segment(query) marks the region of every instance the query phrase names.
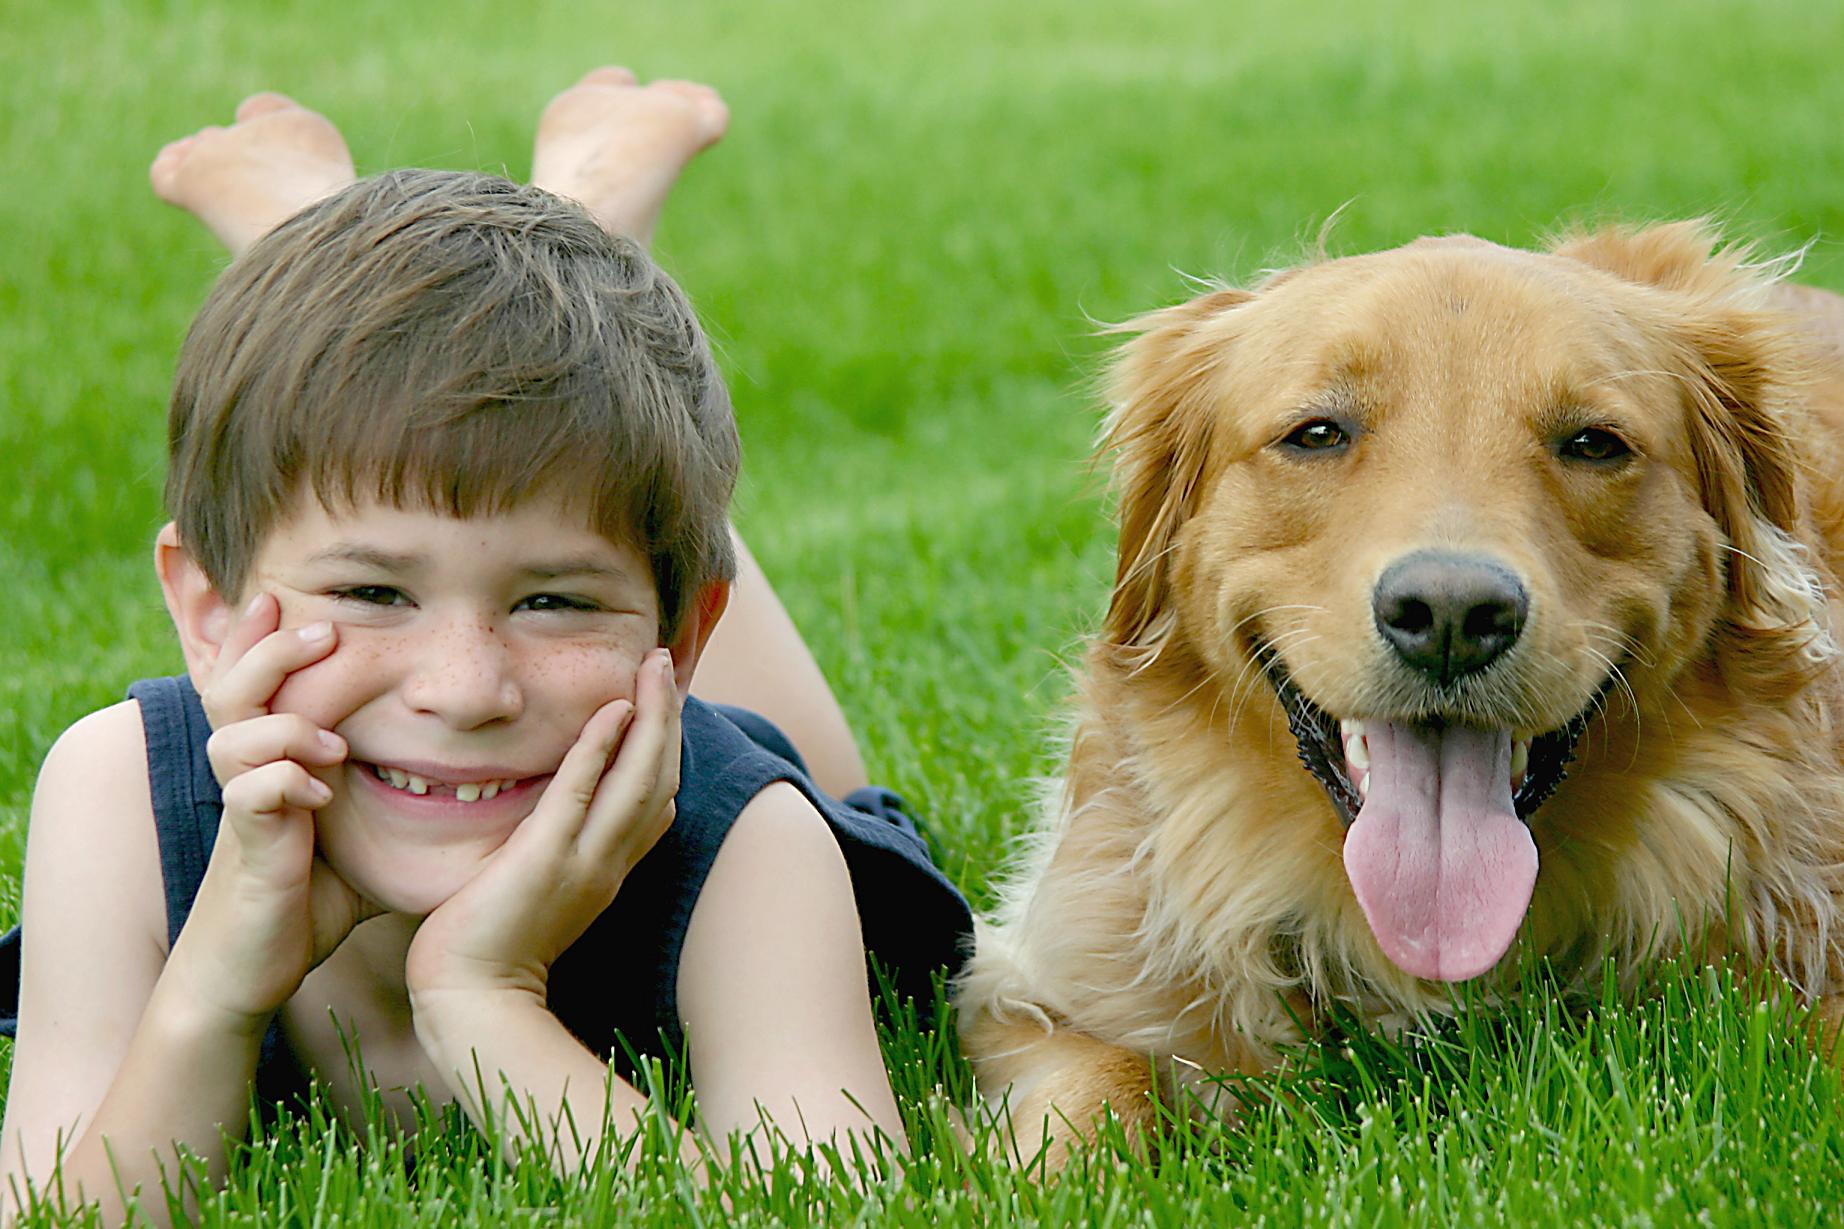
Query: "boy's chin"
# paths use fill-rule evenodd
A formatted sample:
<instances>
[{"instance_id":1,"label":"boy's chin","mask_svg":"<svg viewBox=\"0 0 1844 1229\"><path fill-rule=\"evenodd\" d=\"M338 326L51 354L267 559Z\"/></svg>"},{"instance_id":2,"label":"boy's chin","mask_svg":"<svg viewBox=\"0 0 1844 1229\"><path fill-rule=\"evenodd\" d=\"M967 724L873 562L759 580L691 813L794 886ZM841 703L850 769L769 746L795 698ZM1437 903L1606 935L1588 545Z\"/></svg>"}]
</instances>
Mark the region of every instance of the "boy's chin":
<instances>
[{"instance_id":1,"label":"boy's chin","mask_svg":"<svg viewBox=\"0 0 1844 1229\"><path fill-rule=\"evenodd\" d=\"M329 865L363 898L387 913L421 917L426 916L459 892L479 870L484 858L461 859L400 857L385 866L374 865L361 868L342 868L336 859L329 858Z\"/></svg>"},{"instance_id":2,"label":"boy's chin","mask_svg":"<svg viewBox=\"0 0 1844 1229\"><path fill-rule=\"evenodd\" d=\"M389 887L364 895L387 913L423 918L434 911L459 891L460 883L450 886L444 885L417 884L400 887Z\"/></svg>"}]
</instances>

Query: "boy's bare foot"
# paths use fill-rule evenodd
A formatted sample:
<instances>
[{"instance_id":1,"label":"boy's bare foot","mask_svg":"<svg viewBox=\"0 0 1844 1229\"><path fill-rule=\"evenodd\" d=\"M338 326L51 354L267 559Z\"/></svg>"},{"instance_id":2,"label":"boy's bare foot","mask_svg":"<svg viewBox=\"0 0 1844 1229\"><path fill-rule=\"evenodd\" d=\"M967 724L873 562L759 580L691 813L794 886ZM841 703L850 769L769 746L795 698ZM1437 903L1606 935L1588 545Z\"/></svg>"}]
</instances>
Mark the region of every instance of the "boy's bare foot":
<instances>
[{"instance_id":1,"label":"boy's bare foot","mask_svg":"<svg viewBox=\"0 0 1844 1229\"><path fill-rule=\"evenodd\" d=\"M625 67L598 67L550 102L540 119L535 143L532 184L584 204L606 230L647 244L668 193L689 159L724 136L729 111L714 88L687 81L659 80L642 86Z\"/></svg>"},{"instance_id":2,"label":"boy's bare foot","mask_svg":"<svg viewBox=\"0 0 1844 1229\"><path fill-rule=\"evenodd\" d=\"M232 127L211 126L162 148L148 172L154 191L162 199L197 216L235 256L292 214L354 181L354 166L342 135L328 119L277 93L258 93L238 105Z\"/></svg>"}]
</instances>

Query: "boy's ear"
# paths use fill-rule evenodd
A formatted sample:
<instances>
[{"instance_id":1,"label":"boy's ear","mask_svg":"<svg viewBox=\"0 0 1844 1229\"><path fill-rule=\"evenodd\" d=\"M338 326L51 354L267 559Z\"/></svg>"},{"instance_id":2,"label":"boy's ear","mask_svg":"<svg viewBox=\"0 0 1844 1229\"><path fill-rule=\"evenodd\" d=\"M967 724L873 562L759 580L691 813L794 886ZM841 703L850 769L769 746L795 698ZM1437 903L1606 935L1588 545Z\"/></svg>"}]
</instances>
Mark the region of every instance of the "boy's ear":
<instances>
[{"instance_id":1,"label":"boy's ear","mask_svg":"<svg viewBox=\"0 0 1844 1229\"><path fill-rule=\"evenodd\" d=\"M701 588L683 617L672 641L666 646L672 654L676 688L680 696L688 695L694 670L701 655L728 604L732 587L729 581L711 581Z\"/></svg>"},{"instance_id":2,"label":"boy's ear","mask_svg":"<svg viewBox=\"0 0 1844 1229\"><path fill-rule=\"evenodd\" d=\"M189 675L195 687L203 690L234 619L234 611L212 584L201 567L181 543L175 523L169 521L157 532L155 547L155 565L168 611L179 636Z\"/></svg>"}]
</instances>

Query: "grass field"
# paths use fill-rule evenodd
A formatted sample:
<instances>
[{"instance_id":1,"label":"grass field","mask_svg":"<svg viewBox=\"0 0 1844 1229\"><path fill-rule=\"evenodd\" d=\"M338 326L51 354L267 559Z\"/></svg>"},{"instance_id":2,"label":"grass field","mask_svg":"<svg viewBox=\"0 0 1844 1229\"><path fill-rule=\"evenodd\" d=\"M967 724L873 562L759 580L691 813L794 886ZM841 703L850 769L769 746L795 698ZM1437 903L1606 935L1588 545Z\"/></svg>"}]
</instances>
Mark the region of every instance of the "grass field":
<instances>
[{"instance_id":1,"label":"grass field","mask_svg":"<svg viewBox=\"0 0 1844 1229\"><path fill-rule=\"evenodd\" d=\"M1184 296L1182 273L1239 277L1292 258L1342 205L1332 246L1352 252L1450 229L1521 244L1568 220L1711 214L1776 250L1816 240L1802 277L1844 289L1844 9L1778 0L1505 5L1177 0L998 5L959 0L871 5L678 3L15 3L0 5L0 152L15 181L0 197L0 562L11 606L0 626L0 911L11 916L34 770L58 731L138 678L179 668L147 559L159 508L164 395L178 338L223 259L203 231L150 197L143 169L161 142L227 115L244 92L279 87L331 114L366 171L411 164L526 171L532 122L547 96L597 62L719 84L736 117L726 143L695 165L669 208L656 251L692 294L722 351L748 450L739 520L839 690L877 776L920 802L951 874L981 904L1048 755L1067 655L1100 607L1111 570L1111 530L1086 454L1097 419L1095 326ZM204 1216L209 1223L774 1223L1833 1224L1844 1206L1844 1135L1837 1080L1794 1040L1787 1016L1717 976L1666 968L1648 998L1558 1005L1536 974L1521 1001L1408 1046L1356 1035L1309 1049L1290 1078L1249 1087L1246 1125L1175 1146L1153 1167L1105 1145L1056 1183L965 1161L943 1142L936 1080L965 1089L937 1042L900 1029L893 1039L916 1157L877 1163L861 1183L802 1181L791 1159L735 1166L707 1190L664 1161L571 1184L500 1162L452 1121L421 1127L413 1175L402 1142L298 1121L257 1145Z\"/></svg>"}]
</instances>

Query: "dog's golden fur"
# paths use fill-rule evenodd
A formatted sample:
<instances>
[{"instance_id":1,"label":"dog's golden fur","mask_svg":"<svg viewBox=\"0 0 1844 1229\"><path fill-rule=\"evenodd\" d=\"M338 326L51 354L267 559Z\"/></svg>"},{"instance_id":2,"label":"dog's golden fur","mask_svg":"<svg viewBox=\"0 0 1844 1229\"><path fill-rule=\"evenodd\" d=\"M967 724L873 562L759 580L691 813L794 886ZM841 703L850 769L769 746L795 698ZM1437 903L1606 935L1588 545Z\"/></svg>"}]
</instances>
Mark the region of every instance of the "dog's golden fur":
<instances>
[{"instance_id":1,"label":"dog's golden fur","mask_svg":"<svg viewBox=\"0 0 1844 1229\"><path fill-rule=\"evenodd\" d=\"M1115 362L1104 448L1114 459L1121 528L1118 575L1108 613L1080 668L1067 770L957 989L962 1035L985 1093L1008 1100L1018 1130L1085 1126L1104 1104L1139 1122L1156 1081L1169 1093L1202 1072L1255 1071L1334 1002L1387 1021L1445 1008L1450 992L1403 972L1382 955L1340 862L1344 830L1324 787L1302 767L1281 703L1255 654L1269 647L1305 697L1334 716L1407 713L1422 701L1394 678L1372 619L1370 590L1391 560L1430 546L1490 552L1530 589L1530 616L1514 652L1434 715L1539 733L1590 714L1566 780L1529 819L1541 866L1519 945L1484 979L1488 992L1528 948L1568 973L1596 974L1604 956L1625 972L1680 949L1741 957L1819 1000L1844 988L1844 791L1835 574L1844 555L1844 315L1836 298L1779 284L1691 222L1572 236L1534 254L1457 236L1280 272L1251 290L1224 288L1136 321ZM1330 406L1363 426L1342 456L1306 459L1276 447L1292 425ZM1562 460L1554 442L1587 425L1612 427L1634 448L1631 462L1609 466Z\"/></svg>"}]
</instances>

